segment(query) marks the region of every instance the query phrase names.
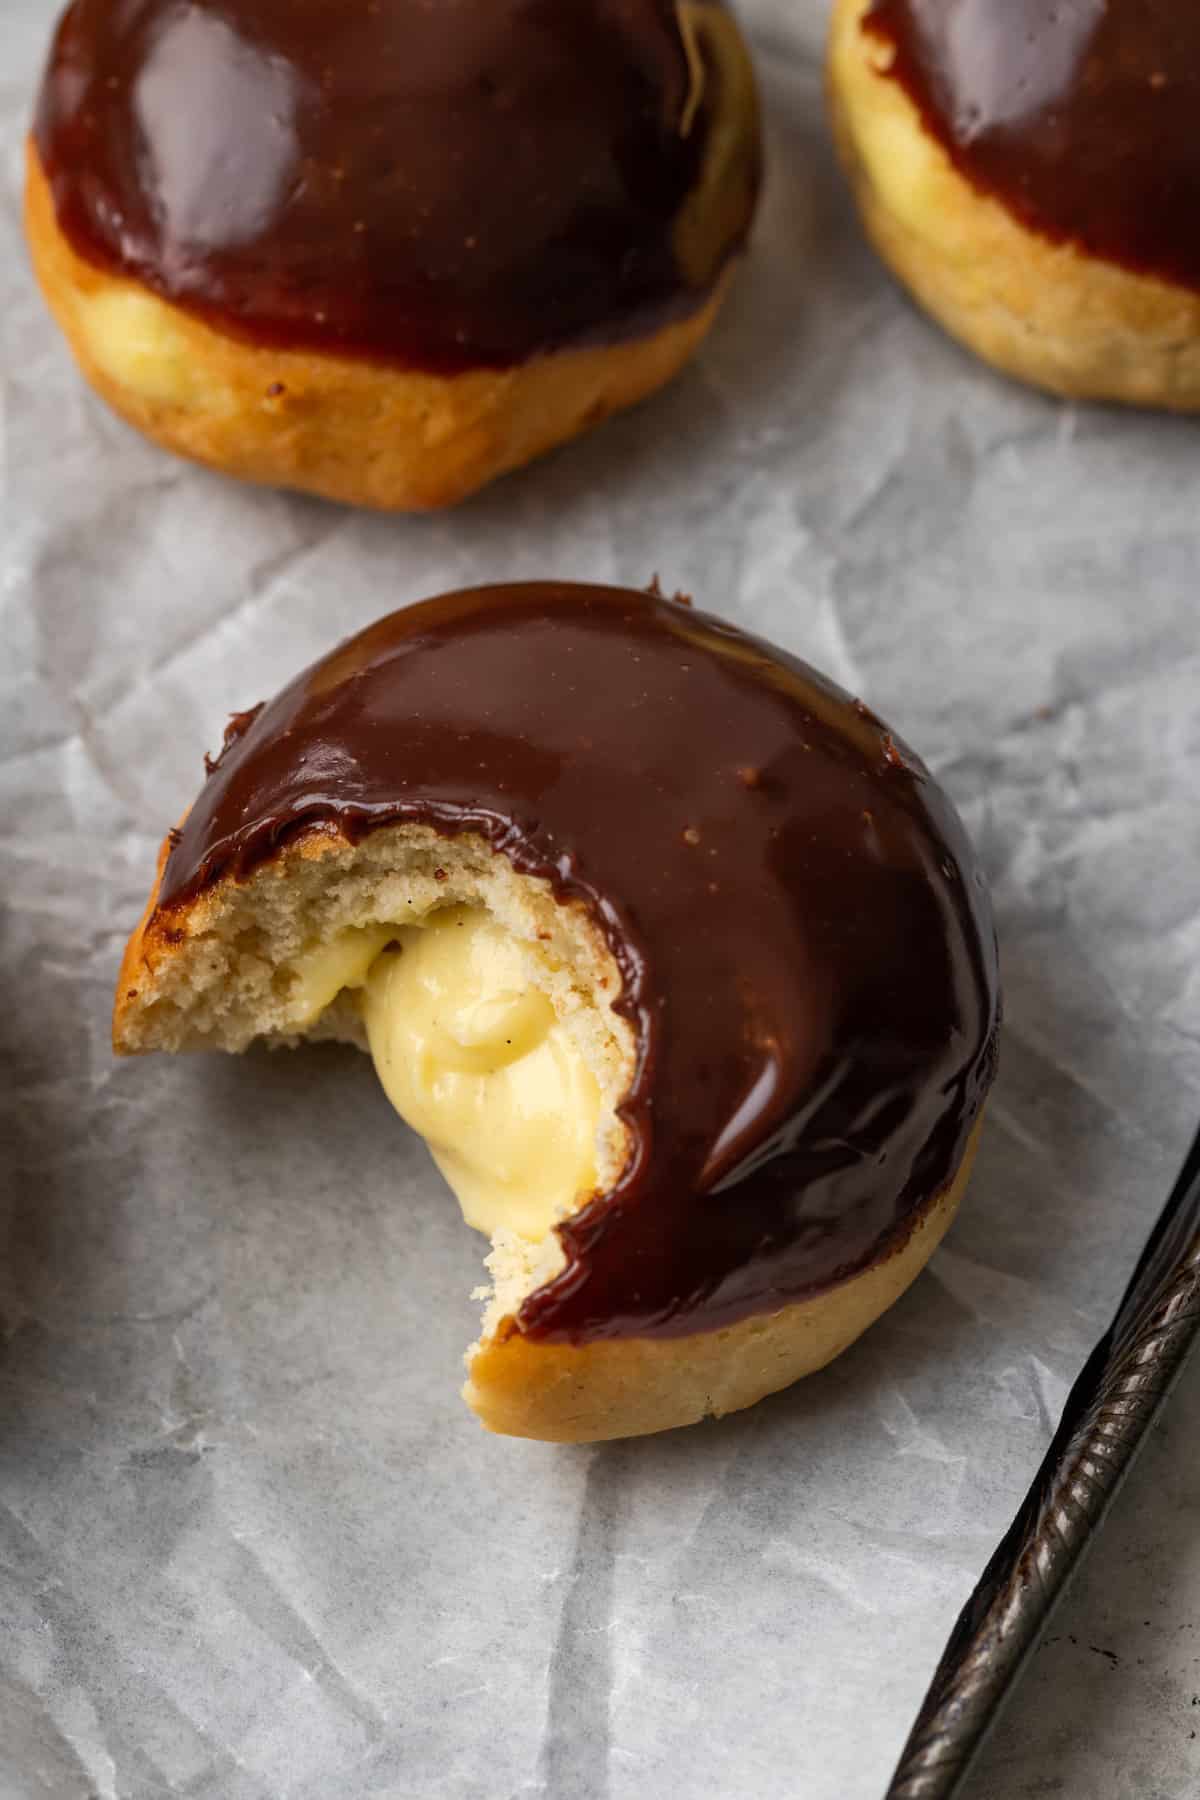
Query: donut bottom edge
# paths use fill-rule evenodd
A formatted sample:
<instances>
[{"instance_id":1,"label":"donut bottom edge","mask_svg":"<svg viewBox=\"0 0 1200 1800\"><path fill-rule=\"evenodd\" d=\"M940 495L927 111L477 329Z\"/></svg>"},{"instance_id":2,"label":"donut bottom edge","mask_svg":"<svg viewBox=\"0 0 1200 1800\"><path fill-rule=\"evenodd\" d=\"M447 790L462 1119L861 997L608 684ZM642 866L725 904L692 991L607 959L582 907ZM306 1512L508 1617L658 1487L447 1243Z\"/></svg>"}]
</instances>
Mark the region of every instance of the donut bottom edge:
<instances>
[{"instance_id":1,"label":"donut bottom edge","mask_svg":"<svg viewBox=\"0 0 1200 1800\"><path fill-rule=\"evenodd\" d=\"M915 1281L952 1223L967 1185L980 1134L981 1112L952 1181L926 1203L908 1237L849 1280L769 1314L754 1315L726 1327L674 1337L598 1339L579 1345L530 1339L513 1330L496 1329L467 1352L468 1377L462 1396L485 1427L496 1434L567 1443L593 1442L647 1435L740 1411L829 1365L871 1327Z\"/></svg>"},{"instance_id":2,"label":"donut bottom edge","mask_svg":"<svg viewBox=\"0 0 1200 1800\"><path fill-rule=\"evenodd\" d=\"M246 481L307 492L344 504L385 511L436 511L459 503L483 486L646 398L678 375L713 325L737 264L731 261L697 311L640 336L610 345L549 351L508 369L479 368L448 376L330 353L263 347L226 335L129 277L114 275L79 256L58 226L53 198L34 143L28 140L25 196L25 232L39 285L86 381L129 425L174 454Z\"/></svg>"},{"instance_id":3,"label":"donut bottom edge","mask_svg":"<svg viewBox=\"0 0 1200 1800\"><path fill-rule=\"evenodd\" d=\"M1200 295L1042 236L1019 221L998 201L974 189L926 127L907 93L879 67L878 49L860 28L869 0L836 0L828 45L827 96L835 143L850 180L866 234L882 259L921 307L953 337L1002 373L1065 398L1107 401L1186 412L1200 411Z\"/></svg>"}]
</instances>

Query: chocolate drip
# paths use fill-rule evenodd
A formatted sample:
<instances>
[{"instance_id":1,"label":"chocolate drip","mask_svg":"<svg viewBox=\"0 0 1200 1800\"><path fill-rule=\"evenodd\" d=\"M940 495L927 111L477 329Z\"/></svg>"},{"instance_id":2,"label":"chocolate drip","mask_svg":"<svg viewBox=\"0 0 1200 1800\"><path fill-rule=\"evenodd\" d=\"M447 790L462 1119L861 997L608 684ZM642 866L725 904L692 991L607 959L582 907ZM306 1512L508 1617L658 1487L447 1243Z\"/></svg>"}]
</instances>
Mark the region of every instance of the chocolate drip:
<instances>
[{"instance_id":1,"label":"chocolate drip","mask_svg":"<svg viewBox=\"0 0 1200 1800\"><path fill-rule=\"evenodd\" d=\"M167 914L223 877L243 878L299 833L336 828L353 839L394 821L421 821L448 835L477 831L518 867L588 905L610 944L625 983L619 1007L635 1028L641 1059L623 1112L635 1150L618 1185L560 1227L568 1268L524 1303L519 1328L542 1339L682 1333L774 1309L854 1273L904 1239L923 1208L953 1177L993 1074L998 1009L995 937L981 873L955 812L923 766L873 715L795 659L683 604L624 590L542 582L456 593L392 614L312 667L230 737L166 862L158 908Z\"/></svg>"},{"instance_id":2,"label":"chocolate drip","mask_svg":"<svg viewBox=\"0 0 1200 1800\"><path fill-rule=\"evenodd\" d=\"M723 16L719 0L632 0L96 0L74 0L57 28L33 129L62 230L80 255L257 344L365 355L438 372L515 364L542 350L587 342L616 342L700 307L747 230L758 178L753 119L740 181L726 173L701 226L684 210L704 177L724 79L705 24Z\"/></svg>"},{"instance_id":3,"label":"chocolate drip","mask_svg":"<svg viewBox=\"0 0 1200 1800\"><path fill-rule=\"evenodd\" d=\"M1200 107L1200 10L1178 0L872 0L863 27L893 52L890 73L916 104L926 127L976 189L999 200L1020 222L1054 241L1075 243L1088 252L1136 272L1200 290L1200 141L1195 126Z\"/></svg>"}]
</instances>

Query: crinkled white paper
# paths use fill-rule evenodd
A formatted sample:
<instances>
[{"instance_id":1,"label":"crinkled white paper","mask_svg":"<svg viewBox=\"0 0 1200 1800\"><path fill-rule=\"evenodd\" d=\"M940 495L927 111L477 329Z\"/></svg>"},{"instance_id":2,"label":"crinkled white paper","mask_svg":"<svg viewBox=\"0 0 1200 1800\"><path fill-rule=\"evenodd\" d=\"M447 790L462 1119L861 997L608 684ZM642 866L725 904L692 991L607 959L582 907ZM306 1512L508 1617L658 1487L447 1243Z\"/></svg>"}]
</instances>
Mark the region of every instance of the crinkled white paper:
<instances>
[{"instance_id":1,"label":"crinkled white paper","mask_svg":"<svg viewBox=\"0 0 1200 1800\"><path fill-rule=\"evenodd\" d=\"M823 125L818 0L742 0L763 73L772 164L763 221L725 319L696 364L665 396L447 516L374 518L222 481L143 444L85 391L33 288L20 237L21 140L52 9L49 0L2 0L3 207L0 282L7 462L0 712L0 825L5 943L0 979L0 1791L7 1800L384 1800L542 1795L551 1800L878 1800L951 1623L1040 1458L1066 1390L1119 1293L1200 1111L1200 438L1193 423L1059 406L991 376L916 315L863 246ZM967 1207L931 1270L875 1331L828 1372L738 1418L653 1440L573 1450L487 1437L456 1400L461 1352L474 1333L481 1246L353 1052L114 1063L107 1035L121 944L143 905L160 836L192 797L227 714L261 699L331 643L397 604L470 581L548 574L643 584L653 573L824 667L893 721L941 773L981 847L999 906L1007 1005L1002 1070ZM1167 1799L1195 1792L1194 1664L1196 1482L1163 1474L1184 1427L1157 1445L1114 1530L1120 1561L1098 1551L1083 1601L1102 1610L1133 1581L1155 1678L1135 1686L1083 1640L1025 1688L975 1792ZM1106 1753L1071 1762L1089 1735Z\"/></svg>"}]
</instances>

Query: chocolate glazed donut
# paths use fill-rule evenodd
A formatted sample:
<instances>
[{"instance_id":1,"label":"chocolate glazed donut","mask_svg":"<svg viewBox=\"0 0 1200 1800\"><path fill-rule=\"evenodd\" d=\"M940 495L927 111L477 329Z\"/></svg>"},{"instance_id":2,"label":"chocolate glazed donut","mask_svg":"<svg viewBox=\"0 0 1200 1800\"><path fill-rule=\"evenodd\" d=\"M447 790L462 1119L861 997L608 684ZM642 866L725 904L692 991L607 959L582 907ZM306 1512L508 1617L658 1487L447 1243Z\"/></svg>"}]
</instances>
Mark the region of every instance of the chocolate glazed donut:
<instances>
[{"instance_id":1,"label":"chocolate glazed donut","mask_svg":"<svg viewBox=\"0 0 1200 1800\"><path fill-rule=\"evenodd\" d=\"M757 105L748 54L723 0L370 0L72 0L58 28L43 80L30 143L27 227L41 284L88 377L125 416L170 447L238 474L388 508L445 504L664 383L710 327L752 219L761 173ZM107 303L122 296L142 302L128 318Z\"/></svg>"},{"instance_id":2,"label":"chocolate glazed donut","mask_svg":"<svg viewBox=\"0 0 1200 1800\"><path fill-rule=\"evenodd\" d=\"M835 130L872 241L916 296L949 330L1003 370L1065 395L1200 409L1200 236L1193 227L1200 196L1200 151L1193 126L1200 100L1200 16L1170 0L1072 0L836 0L830 44L829 77Z\"/></svg>"},{"instance_id":3,"label":"chocolate glazed donut","mask_svg":"<svg viewBox=\"0 0 1200 1800\"><path fill-rule=\"evenodd\" d=\"M75 0L59 27L40 96L33 134L63 230L84 257L135 276L164 297L259 343L355 352L443 373L481 365L504 367L570 341L614 341L700 305L746 229L744 217L698 269L681 266L672 229L698 178L712 121L704 95L683 133L693 76L672 0L602 0L563 7L557 0L397 0L357 8L348 30L345 0Z\"/></svg>"},{"instance_id":4,"label":"chocolate glazed donut","mask_svg":"<svg viewBox=\"0 0 1200 1800\"><path fill-rule=\"evenodd\" d=\"M530 1341L685 1335L774 1310L852 1276L904 1240L920 1213L955 1177L993 1075L998 1008L995 936L981 872L955 813L920 761L869 712L795 659L687 606L622 590L545 583L470 590L398 612L350 641L236 726L167 857L151 919L166 928L222 883L245 883L299 839L326 831L351 844L401 822L480 837L518 870L588 909L623 978L617 1007L637 1039L636 1073L619 1109L633 1147L619 1181L558 1227L567 1262L556 1279L527 1297L516 1324Z\"/></svg>"},{"instance_id":5,"label":"chocolate glazed donut","mask_svg":"<svg viewBox=\"0 0 1200 1800\"><path fill-rule=\"evenodd\" d=\"M978 191L993 195L1030 228L1132 270L1200 290L1200 137L1200 12L1171 0L1139 0L1135 6L1107 0L948 0L873 0L864 18L865 31L891 50L890 76L907 90L927 127Z\"/></svg>"}]
</instances>

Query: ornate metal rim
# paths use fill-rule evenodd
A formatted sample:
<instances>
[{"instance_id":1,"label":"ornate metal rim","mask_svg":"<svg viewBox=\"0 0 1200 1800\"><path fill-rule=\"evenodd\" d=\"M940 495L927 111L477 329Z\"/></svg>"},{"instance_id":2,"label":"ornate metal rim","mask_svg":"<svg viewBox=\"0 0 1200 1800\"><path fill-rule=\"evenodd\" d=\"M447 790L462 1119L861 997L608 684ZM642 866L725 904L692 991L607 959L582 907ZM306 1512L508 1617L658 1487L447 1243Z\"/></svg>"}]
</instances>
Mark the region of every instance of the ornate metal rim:
<instances>
[{"instance_id":1,"label":"ornate metal rim","mask_svg":"<svg viewBox=\"0 0 1200 1800\"><path fill-rule=\"evenodd\" d=\"M955 1624L884 1800L953 1800L1006 1696L1037 1641L1200 1334L1200 1138L1198 1134L1107 1332L1096 1346L1071 1390L1058 1428L1027 1495Z\"/></svg>"}]
</instances>

